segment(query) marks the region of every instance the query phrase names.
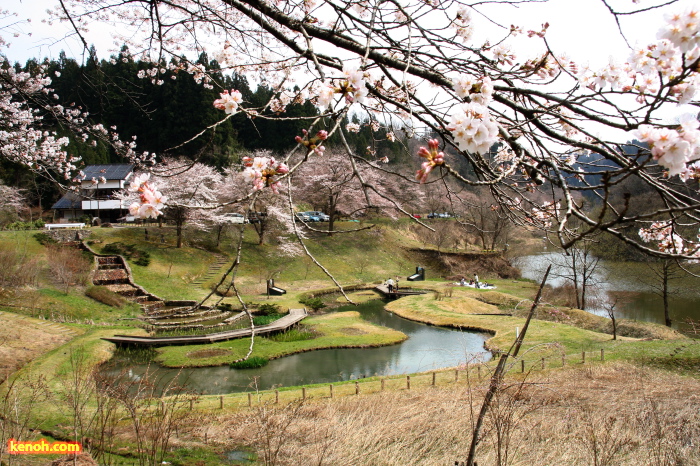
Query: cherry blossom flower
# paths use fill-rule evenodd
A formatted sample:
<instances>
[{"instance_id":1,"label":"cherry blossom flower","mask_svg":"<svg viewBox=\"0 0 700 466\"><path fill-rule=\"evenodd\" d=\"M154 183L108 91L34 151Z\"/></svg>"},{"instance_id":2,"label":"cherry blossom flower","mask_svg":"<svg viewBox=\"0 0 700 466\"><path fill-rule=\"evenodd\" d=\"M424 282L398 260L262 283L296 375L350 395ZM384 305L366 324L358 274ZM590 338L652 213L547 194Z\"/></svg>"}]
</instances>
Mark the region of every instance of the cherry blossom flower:
<instances>
[{"instance_id":1,"label":"cherry blossom flower","mask_svg":"<svg viewBox=\"0 0 700 466\"><path fill-rule=\"evenodd\" d=\"M428 150L424 147L419 147L418 155L426 159L426 161L422 163L421 167L416 174L416 178L421 183L425 183L429 174L436 166L444 164L444 152L438 152L439 146L439 141L435 139L430 139L428 142Z\"/></svg>"},{"instance_id":2,"label":"cherry blossom flower","mask_svg":"<svg viewBox=\"0 0 700 466\"><path fill-rule=\"evenodd\" d=\"M167 201L167 197L162 195L157 189L156 186L150 183L150 174L147 173L136 176L132 181L127 191L133 192L138 194L139 200L133 203L129 207L129 211L131 215L140 218L156 218L162 214L162 210L165 206Z\"/></svg>"},{"instance_id":3,"label":"cherry blossom flower","mask_svg":"<svg viewBox=\"0 0 700 466\"><path fill-rule=\"evenodd\" d=\"M488 152L493 144L498 141L498 127L496 123L492 118L488 109L484 106L477 103L468 103L460 106L457 111L452 117L450 124L448 128L451 132L460 149L473 153L484 154Z\"/></svg>"},{"instance_id":4,"label":"cherry blossom flower","mask_svg":"<svg viewBox=\"0 0 700 466\"><path fill-rule=\"evenodd\" d=\"M215 100L213 104L216 109L224 110L228 114L235 114L237 111L239 106L242 101L242 96L240 92L236 90L232 90L230 93L226 90L220 94L221 98Z\"/></svg>"}]
</instances>

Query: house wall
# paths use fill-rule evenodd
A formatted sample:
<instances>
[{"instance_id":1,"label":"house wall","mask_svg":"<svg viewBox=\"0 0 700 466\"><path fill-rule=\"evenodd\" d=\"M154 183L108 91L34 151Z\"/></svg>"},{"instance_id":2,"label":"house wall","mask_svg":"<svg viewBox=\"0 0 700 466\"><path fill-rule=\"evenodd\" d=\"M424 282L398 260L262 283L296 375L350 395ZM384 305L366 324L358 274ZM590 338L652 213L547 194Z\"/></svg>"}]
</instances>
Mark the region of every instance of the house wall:
<instances>
[{"instance_id":1,"label":"house wall","mask_svg":"<svg viewBox=\"0 0 700 466\"><path fill-rule=\"evenodd\" d=\"M93 200L86 200L82 201L82 210L99 210L122 209L126 208L122 202L123 201L111 199L113 200L99 200L101 201Z\"/></svg>"}]
</instances>

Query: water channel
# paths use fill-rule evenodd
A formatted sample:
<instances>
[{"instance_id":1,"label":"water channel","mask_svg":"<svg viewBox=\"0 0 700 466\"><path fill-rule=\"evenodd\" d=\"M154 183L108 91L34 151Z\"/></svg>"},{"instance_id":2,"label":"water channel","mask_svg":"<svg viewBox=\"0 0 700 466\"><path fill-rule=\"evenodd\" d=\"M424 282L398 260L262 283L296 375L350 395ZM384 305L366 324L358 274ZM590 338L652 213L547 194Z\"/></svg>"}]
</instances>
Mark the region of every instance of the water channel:
<instances>
[{"instance_id":1,"label":"water channel","mask_svg":"<svg viewBox=\"0 0 700 466\"><path fill-rule=\"evenodd\" d=\"M594 287L611 297L619 299L615 312L617 318L651 322L664 324L663 304L661 296L654 292L654 287L660 286L660 280L656 278L647 264L638 262L614 262L601 260L593 278ZM670 312L674 329L683 327L686 319L700 320L700 294L698 290L700 279L686 275L670 282L671 287ZM556 269L563 263L560 252L544 252L518 258L514 265L520 269L524 278L540 281L548 264L553 263L552 276L567 274ZM594 303L588 312L608 317L605 308ZM549 284L556 287L564 284L566 280L554 277L549 280Z\"/></svg>"},{"instance_id":2,"label":"water channel","mask_svg":"<svg viewBox=\"0 0 700 466\"><path fill-rule=\"evenodd\" d=\"M249 390L255 382L258 389L268 389L284 386L344 381L373 376L383 376L412 373L456 366L477 359L484 361L492 357L484 348L483 344L491 335L484 333L464 331L430 326L404 319L384 310L384 301L374 300L357 306L344 306L337 308L332 312L353 310L360 312L362 318L372 323L396 329L408 335L408 339L400 344L375 348L344 348L320 350L296 354L273 360L264 367L257 369L232 369L227 366L210 367L179 370L159 367L154 364L135 364L128 358L115 358L104 368L107 374L115 376L125 370L131 378L142 377L147 370L154 378L162 383L177 377L177 384L185 384L191 390L201 394L222 394Z\"/></svg>"}]
</instances>

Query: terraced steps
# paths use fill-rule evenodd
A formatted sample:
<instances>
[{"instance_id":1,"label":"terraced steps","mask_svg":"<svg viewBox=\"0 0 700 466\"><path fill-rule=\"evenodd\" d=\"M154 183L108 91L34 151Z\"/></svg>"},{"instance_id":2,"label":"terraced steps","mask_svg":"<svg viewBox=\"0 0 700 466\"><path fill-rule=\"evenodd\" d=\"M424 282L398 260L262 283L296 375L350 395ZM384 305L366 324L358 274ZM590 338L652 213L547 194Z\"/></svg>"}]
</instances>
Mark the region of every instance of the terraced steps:
<instances>
[{"instance_id":1,"label":"terraced steps","mask_svg":"<svg viewBox=\"0 0 700 466\"><path fill-rule=\"evenodd\" d=\"M210 279L215 277L221 273L221 268L231 260L228 257L217 253L215 256L215 260L209 267L206 273L191 283L191 285L196 286L202 285Z\"/></svg>"}]
</instances>

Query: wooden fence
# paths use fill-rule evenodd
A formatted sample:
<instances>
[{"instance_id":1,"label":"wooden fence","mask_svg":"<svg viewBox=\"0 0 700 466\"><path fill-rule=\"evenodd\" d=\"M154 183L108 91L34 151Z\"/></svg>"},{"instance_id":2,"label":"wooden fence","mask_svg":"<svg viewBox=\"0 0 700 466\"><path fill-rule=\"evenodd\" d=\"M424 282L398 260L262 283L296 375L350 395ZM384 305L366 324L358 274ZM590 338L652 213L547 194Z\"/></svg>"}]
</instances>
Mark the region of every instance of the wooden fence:
<instances>
[{"instance_id":1,"label":"wooden fence","mask_svg":"<svg viewBox=\"0 0 700 466\"><path fill-rule=\"evenodd\" d=\"M382 377L374 377L362 380L329 384L316 384L290 389L280 389L264 391L200 397L196 402L198 409L222 409L226 407L234 409L250 408L263 404L276 404L309 399L330 399L346 396L356 396L392 390L403 390L426 389L432 387L453 385L459 383L476 387L490 379L494 365L487 363L465 365L459 369L442 370L402 376ZM509 362L508 374L517 377L535 372L559 368L570 365L605 361L605 349L571 354L561 354L537 358L512 358ZM189 409L194 409L194 401L190 401ZM500 356L496 354L494 361Z\"/></svg>"}]
</instances>

